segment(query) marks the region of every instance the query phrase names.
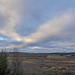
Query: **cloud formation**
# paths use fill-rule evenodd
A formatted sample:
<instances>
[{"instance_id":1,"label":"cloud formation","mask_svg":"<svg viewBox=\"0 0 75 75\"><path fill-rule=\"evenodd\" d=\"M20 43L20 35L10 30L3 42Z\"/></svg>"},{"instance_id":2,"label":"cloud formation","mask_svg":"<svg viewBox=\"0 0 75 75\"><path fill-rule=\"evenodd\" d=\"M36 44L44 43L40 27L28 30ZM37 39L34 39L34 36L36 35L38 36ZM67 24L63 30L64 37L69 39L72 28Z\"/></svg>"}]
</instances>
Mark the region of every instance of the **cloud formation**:
<instances>
[{"instance_id":1,"label":"cloud formation","mask_svg":"<svg viewBox=\"0 0 75 75\"><path fill-rule=\"evenodd\" d=\"M36 31L37 32L33 33L27 37L26 42L28 41L29 42L44 41L46 40L47 42L48 38L50 39L50 37L52 37L58 35L59 38L60 34L62 34L62 31L67 27L68 27L69 24L72 23L73 19L73 17L72 13L66 13L65 15L65 13L61 15L57 17L56 17L50 21L46 23L45 24L40 26ZM51 38L51 40L52 40L52 39Z\"/></svg>"},{"instance_id":2,"label":"cloud formation","mask_svg":"<svg viewBox=\"0 0 75 75\"><path fill-rule=\"evenodd\" d=\"M0 33L10 37L13 38L11 37L15 38L14 37L17 39L20 39L18 37L20 36L17 34L15 28L16 30L16 28L19 24L20 19L21 17L20 8L19 3L20 5L20 0L13 0L15 1L11 0L0 0L0 14L3 19L3 23L0 24L1 26L0 31ZM1 25L1 24L2 24L3 25Z\"/></svg>"},{"instance_id":3,"label":"cloud formation","mask_svg":"<svg viewBox=\"0 0 75 75\"><path fill-rule=\"evenodd\" d=\"M30 52L72 52L70 51L74 52L75 46L74 48L75 38L75 33L74 35L75 29L75 21L74 23L75 17L75 1L73 0L61 0L63 1L56 0L58 1L52 0L0 0L0 49L5 48L9 51L10 51L15 47L19 49L19 51Z\"/></svg>"}]
</instances>

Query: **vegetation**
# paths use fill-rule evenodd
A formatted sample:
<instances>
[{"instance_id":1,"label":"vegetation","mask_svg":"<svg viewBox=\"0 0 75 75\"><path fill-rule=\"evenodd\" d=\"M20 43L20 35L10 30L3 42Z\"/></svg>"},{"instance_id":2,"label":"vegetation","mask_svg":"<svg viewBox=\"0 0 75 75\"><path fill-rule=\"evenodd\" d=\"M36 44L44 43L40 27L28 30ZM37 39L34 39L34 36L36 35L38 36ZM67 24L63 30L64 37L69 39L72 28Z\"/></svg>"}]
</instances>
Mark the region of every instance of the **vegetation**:
<instances>
[{"instance_id":1,"label":"vegetation","mask_svg":"<svg viewBox=\"0 0 75 75\"><path fill-rule=\"evenodd\" d=\"M14 52L14 54L12 62L12 67L11 65L12 69L9 68L8 62L8 58L6 57L8 57L7 53L4 53L6 52L2 50L2 52L0 54L0 75L22 75L21 62L22 62L19 58L19 53Z\"/></svg>"},{"instance_id":2,"label":"vegetation","mask_svg":"<svg viewBox=\"0 0 75 75\"><path fill-rule=\"evenodd\" d=\"M7 54L2 51L0 54L0 75L9 75L10 73L10 69L8 67L8 63Z\"/></svg>"},{"instance_id":3,"label":"vegetation","mask_svg":"<svg viewBox=\"0 0 75 75\"><path fill-rule=\"evenodd\" d=\"M23 71L22 73L22 69L21 65L22 61L19 57L19 53L18 53L17 49L14 49L14 51L12 63L12 75L22 75Z\"/></svg>"},{"instance_id":4,"label":"vegetation","mask_svg":"<svg viewBox=\"0 0 75 75\"><path fill-rule=\"evenodd\" d=\"M0 75L74 75L75 73L75 56L74 54L72 55L68 55L70 54L65 55L55 54L56 55L52 54L53 55L47 54L36 54L22 53L18 52L17 49L14 49L14 52L10 53L6 53L5 51L0 52Z\"/></svg>"}]
</instances>

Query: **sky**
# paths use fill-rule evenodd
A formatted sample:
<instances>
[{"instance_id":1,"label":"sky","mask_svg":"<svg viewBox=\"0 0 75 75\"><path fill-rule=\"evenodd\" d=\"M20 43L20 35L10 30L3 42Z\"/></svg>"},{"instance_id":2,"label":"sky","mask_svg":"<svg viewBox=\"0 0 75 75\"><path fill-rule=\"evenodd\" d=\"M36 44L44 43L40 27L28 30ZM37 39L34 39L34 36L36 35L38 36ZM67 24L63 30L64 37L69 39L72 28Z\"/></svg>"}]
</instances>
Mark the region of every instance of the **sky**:
<instances>
[{"instance_id":1,"label":"sky","mask_svg":"<svg viewBox=\"0 0 75 75\"><path fill-rule=\"evenodd\" d=\"M75 0L0 0L0 52L3 49L7 49L5 50L9 52L13 51L14 48L19 49L17 50L21 52L38 53L52 53L59 52L60 53L65 52L75 52Z\"/></svg>"}]
</instances>

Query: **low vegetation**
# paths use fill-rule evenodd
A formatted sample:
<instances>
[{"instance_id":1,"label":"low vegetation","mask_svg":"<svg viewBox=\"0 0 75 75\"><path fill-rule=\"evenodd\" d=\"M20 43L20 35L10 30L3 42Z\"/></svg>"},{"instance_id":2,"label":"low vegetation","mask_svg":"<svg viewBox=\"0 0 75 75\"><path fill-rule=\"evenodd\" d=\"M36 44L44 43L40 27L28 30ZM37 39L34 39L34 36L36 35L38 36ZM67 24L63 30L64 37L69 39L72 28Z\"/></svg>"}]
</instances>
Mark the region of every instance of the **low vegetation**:
<instances>
[{"instance_id":1,"label":"low vegetation","mask_svg":"<svg viewBox=\"0 0 75 75\"><path fill-rule=\"evenodd\" d=\"M0 54L0 75L9 75L11 70L8 68L8 63L7 54L2 51Z\"/></svg>"},{"instance_id":2,"label":"low vegetation","mask_svg":"<svg viewBox=\"0 0 75 75\"><path fill-rule=\"evenodd\" d=\"M64 54L66 55L62 54L64 55L58 54L36 54L22 53L18 52L17 49L14 49L14 52L10 53L6 53L6 52L2 50L2 52L0 52L0 75L75 75L75 54Z\"/></svg>"}]
</instances>

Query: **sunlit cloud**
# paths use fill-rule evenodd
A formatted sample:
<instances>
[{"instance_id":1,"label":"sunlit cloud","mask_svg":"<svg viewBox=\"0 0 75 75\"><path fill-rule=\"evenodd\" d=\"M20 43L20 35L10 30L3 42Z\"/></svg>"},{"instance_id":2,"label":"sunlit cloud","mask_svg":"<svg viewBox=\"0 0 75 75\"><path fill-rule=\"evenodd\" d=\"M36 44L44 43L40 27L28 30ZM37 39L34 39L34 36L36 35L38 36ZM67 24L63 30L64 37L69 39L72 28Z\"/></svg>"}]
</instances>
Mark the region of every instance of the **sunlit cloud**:
<instances>
[{"instance_id":1,"label":"sunlit cloud","mask_svg":"<svg viewBox=\"0 0 75 75\"><path fill-rule=\"evenodd\" d=\"M35 40L30 38L25 38L24 41L28 43L32 43L36 41Z\"/></svg>"},{"instance_id":2,"label":"sunlit cloud","mask_svg":"<svg viewBox=\"0 0 75 75\"><path fill-rule=\"evenodd\" d=\"M39 49L43 47L34 46L36 47L32 47L32 49Z\"/></svg>"}]
</instances>

